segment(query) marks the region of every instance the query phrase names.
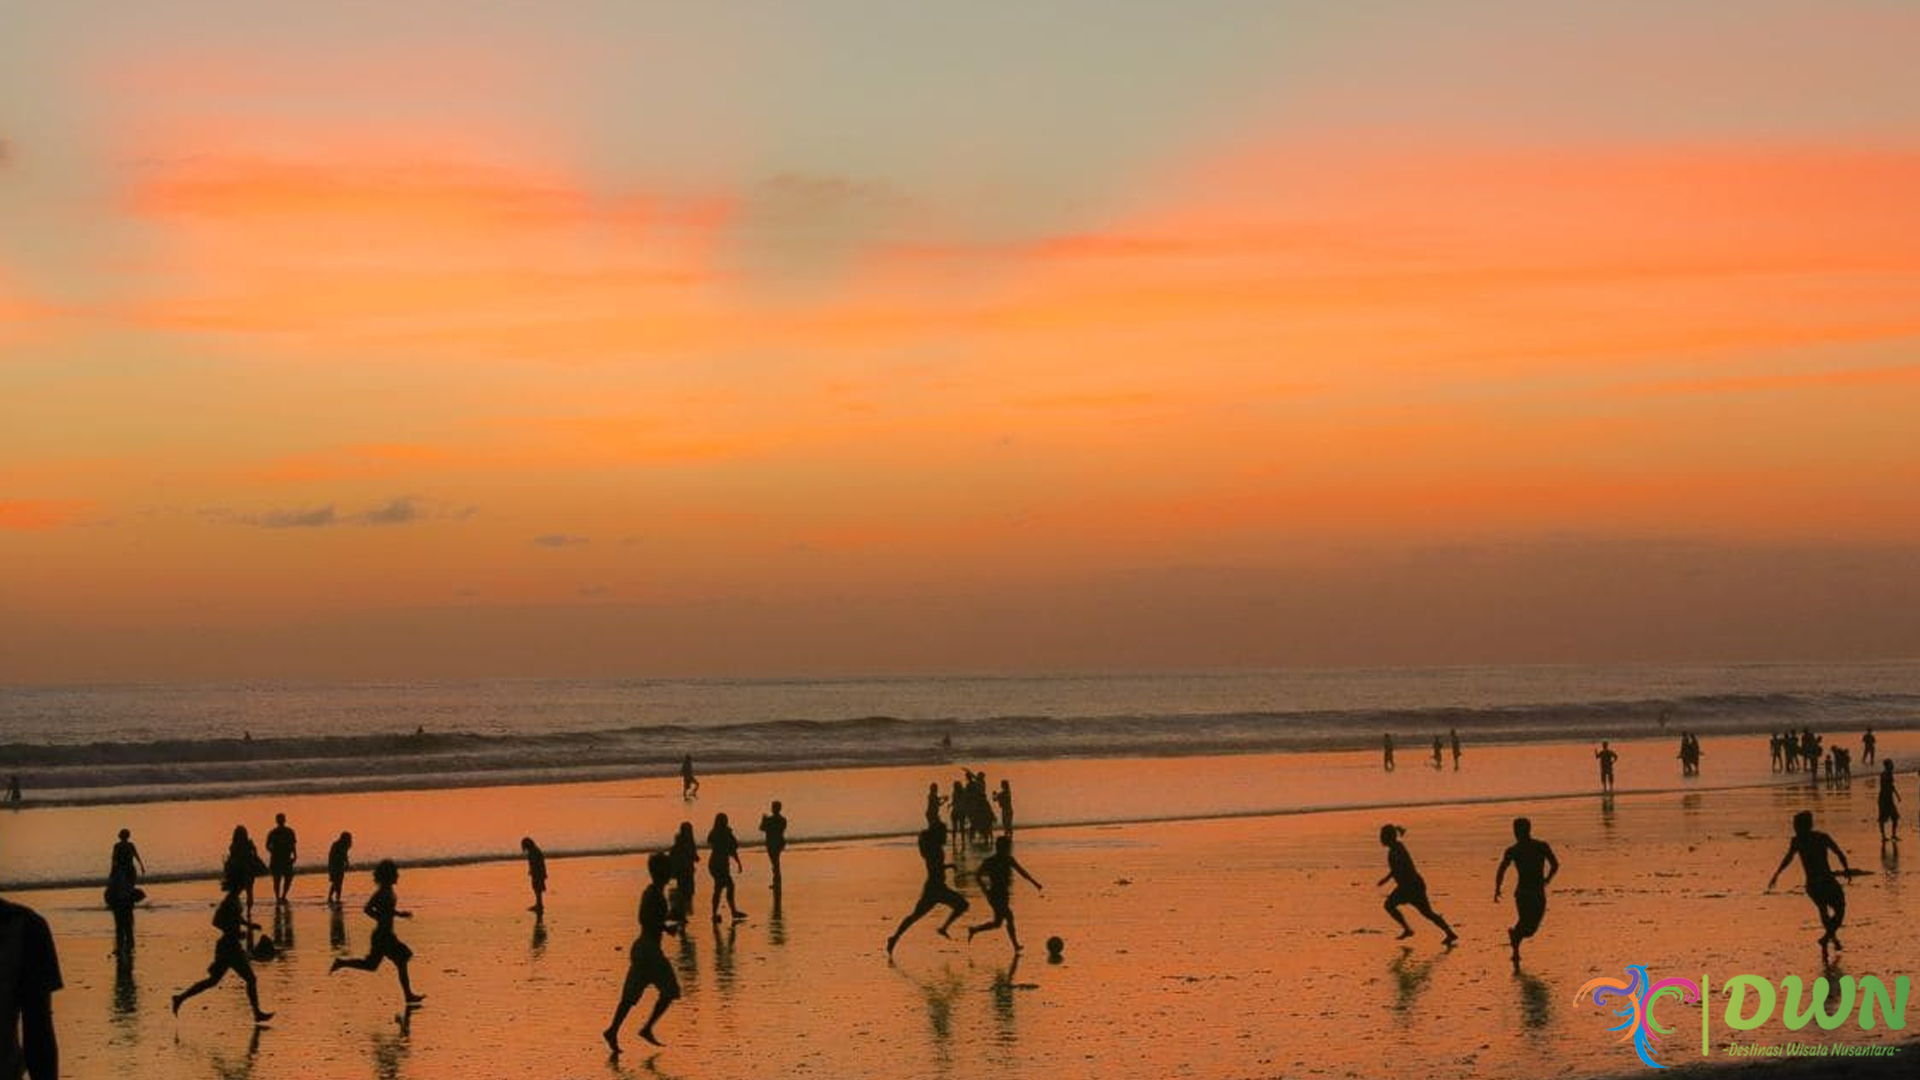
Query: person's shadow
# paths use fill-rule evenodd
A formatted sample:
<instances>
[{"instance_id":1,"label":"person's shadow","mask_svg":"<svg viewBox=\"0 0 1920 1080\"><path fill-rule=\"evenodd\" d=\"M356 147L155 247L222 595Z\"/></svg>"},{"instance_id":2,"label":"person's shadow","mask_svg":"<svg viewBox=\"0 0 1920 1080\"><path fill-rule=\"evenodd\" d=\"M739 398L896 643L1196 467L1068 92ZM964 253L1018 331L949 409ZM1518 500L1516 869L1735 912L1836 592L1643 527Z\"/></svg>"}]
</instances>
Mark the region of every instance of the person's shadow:
<instances>
[{"instance_id":1,"label":"person's shadow","mask_svg":"<svg viewBox=\"0 0 1920 1080\"><path fill-rule=\"evenodd\" d=\"M530 946L530 956L535 962L543 957L548 941L548 933L543 915L537 915L532 928Z\"/></svg>"},{"instance_id":2,"label":"person's shadow","mask_svg":"<svg viewBox=\"0 0 1920 1080\"><path fill-rule=\"evenodd\" d=\"M348 942L343 905L331 905L329 909L329 944L336 953L344 954L348 948Z\"/></svg>"},{"instance_id":3,"label":"person's shadow","mask_svg":"<svg viewBox=\"0 0 1920 1080\"><path fill-rule=\"evenodd\" d=\"M1516 970L1514 978L1519 989L1522 1025L1528 1030L1540 1030L1546 1028L1552 1021L1552 994L1546 983L1536 976Z\"/></svg>"},{"instance_id":4,"label":"person's shadow","mask_svg":"<svg viewBox=\"0 0 1920 1080\"><path fill-rule=\"evenodd\" d=\"M396 1030L375 1034L372 1038L372 1060L375 1076L380 1080L399 1080L410 1053L410 1030L414 1012L410 1009L403 1009L396 1017Z\"/></svg>"},{"instance_id":5,"label":"person's shadow","mask_svg":"<svg viewBox=\"0 0 1920 1080\"><path fill-rule=\"evenodd\" d=\"M769 940L771 945L778 947L787 944L782 902L782 889L777 886L772 891L772 907L769 925Z\"/></svg>"},{"instance_id":6,"label":"person's shadow","mask_svg":"<svg viewBox=\"0 0 1920 1080\"><path fill-rule=\"evenodd\" d=\"M1389 970L1394 980L1396 995L1394 1011L1400 1014L1409 1013L1416 1001L1429 985L1434 970L1439 963L1452 954L1451 950L1421 959L1415 959L1413 947L1403 945L1399 954L1391 963Z\"/></svg>"},{"instance_id":7,"label":"person's shadow","mask_svg":"<svg viewBox=\"0 0 1920 1080\"><path fill-rule=\"evenodd\" d=\"M254 1075L258 1057L263 1028L256 1024L251 1030L247 1046L242 1057L236 1061L230 1060L223 1056L216 1054L211 1057L209 1062L216 1076L223 1080L250 1080Z\"/></svg>"},{"instance_id":8,"label":"person's shadow","mask_svg":"<svg viewBox=\"0 0 1920 1080\"><path fill-rule=\"evenodd\" d=\"M115 954L115 979L112 998L112 1013L115 1026L127 1034L134 1034L137 1027L138 996L138 985L135 978L134 957L131 950L122 949Z\"/></svg>"}]
</instances>

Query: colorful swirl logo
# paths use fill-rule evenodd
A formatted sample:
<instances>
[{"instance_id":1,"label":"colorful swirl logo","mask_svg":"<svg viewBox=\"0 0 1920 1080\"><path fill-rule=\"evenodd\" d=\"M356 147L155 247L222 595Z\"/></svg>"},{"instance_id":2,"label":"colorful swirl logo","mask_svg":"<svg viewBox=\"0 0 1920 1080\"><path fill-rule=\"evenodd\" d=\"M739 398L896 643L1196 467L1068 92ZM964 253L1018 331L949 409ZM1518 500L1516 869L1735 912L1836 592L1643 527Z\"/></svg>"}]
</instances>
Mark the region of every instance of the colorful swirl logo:
<instances>
[{"instance_id":1,"label":"colorful swirl logo","mask_svg":"<svg viewBox=\"0 0 1920 1080\"><path fill-rule=\"evenodd\" d=\"M1652 1055L1661 1035L1671 1034L1671 1029L1658 1026L1652 1016L1652 1006L1662 996L1671 994L1679 997L1683 1004L1698 1004L1702 995L1699 985L1688 979L1670 978L1654 983L1645 965L1631 965L1626 968L1629 979L1599 978L1588 981L1576 993L1574 1002L1579 1003L1590 994L1594 1004L1604 1008L1611 1004L1620 1004L1613 1014L1623 1021L1608 1031L1622 1032L1621 1041L1631 1041L1641 1060L1651 1068L1665 1068Z\"/></svg>"}]
</instances>

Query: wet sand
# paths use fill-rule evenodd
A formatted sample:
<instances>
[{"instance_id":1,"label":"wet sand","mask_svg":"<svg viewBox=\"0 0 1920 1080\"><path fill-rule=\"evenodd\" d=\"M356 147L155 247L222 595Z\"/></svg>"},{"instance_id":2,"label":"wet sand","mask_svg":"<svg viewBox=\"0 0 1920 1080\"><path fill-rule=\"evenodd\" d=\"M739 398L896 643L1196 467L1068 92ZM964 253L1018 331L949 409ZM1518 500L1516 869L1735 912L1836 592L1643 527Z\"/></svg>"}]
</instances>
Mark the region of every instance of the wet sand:
<instances>
[{"instance_id":1,"label":"wet sand","mask_svg":"<svg viewBox=\"0 0 1920 1080\"><path fill-rule=\"evenodd\" d=\"M904 837L800 845L786 855L786 888L776 917L763 855L750 851L739 894L750 920L721 930L699 918L670 948L687 995L660 1024L665 1051L644 1047L628 1024L626 1057L612 1063L599 1039L618 992L642 877L638 856L555 858L545 924L533 922L523 867L503 862L405 871L399 889L424 1007L403 1024L392 972L326 974L333 956L364 951L370 924L357 910L371 886L363 870L351 877L340 942L314 877L286 913L292 948L259 968L265 1005L280 1015L256 1037L233 981L169 1014L168 995L201 975L210 956L213 888L205 882L155 885L131 976L117 979L98 888L18 893L54 923L69 987L55 1001L70 1076L471 1078L476 1076L897 1077L1524 1077L1646 1075L1636 1056L1604 1030L1615 1021L1573 995L1582 982L1644 963L1658 976L1822 975L1814 915L1791 869L1774 895L1761 890L1784 849L1791 812L1809 806L1859 865L1877 873L1854 883L1839 974L1894 976L1920 971L1920 943L1909 929L1910 892L1898 853L1875 840L1873 786L1857 779L1850 791L1756 788L1240 818L1022 830L1017 853L1047 890L1018 885L1014 902L1028 951L1016 968L1004 935L983 935L971 945L934 936L934 916L913 929L890 964L883 941L918 893L919 863ZM1492 902L1492 876L1516 812L1528 813L1564 863L1541 936L1528 946L1521 975L1509 971L1504 936L1513 908ZM1404 945L1380 907L1384 852L1374 837L1382 820L1398 821L1441 910L1463 935L1450 951L1428 925ZM1747 1075L1909 1075L1915 1058L1751 1064L1699 1058L1697 1029L1671 1038L1665 1060L1677 1066L1736 1065ZM1849 1025L1829 1034L1766 1029L1745 1040L1904 1044L1905 1033ZM713 779L692 814L701 823L722 808L748 826L761 806ZM1048 965L1041 944L1052 933L1067 939L1066 963ZM1906 847L1920 868L1920 838L1910 804ZM702 868L697 906L704 915L710 882ZM1736 1035L1715 1022L1719 1049Z\"/></svg>"}]
</instances>

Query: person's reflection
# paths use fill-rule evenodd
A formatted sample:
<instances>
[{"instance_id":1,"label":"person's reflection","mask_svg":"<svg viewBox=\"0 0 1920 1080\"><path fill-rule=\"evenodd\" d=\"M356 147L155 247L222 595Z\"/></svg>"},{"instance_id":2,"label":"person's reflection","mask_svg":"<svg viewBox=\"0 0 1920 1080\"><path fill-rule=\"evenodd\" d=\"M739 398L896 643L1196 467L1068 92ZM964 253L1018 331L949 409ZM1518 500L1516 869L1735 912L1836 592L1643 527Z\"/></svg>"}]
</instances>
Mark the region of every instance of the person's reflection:
<instances>
[{"instance_id":1,"label":"person's reflection","mask_svg":"<svg viewBox=\"0 0 1920 1080\"><path fill-rule=\"evenodd\" d=\"M344 955L348 951L349 945L347 937L343 905L329 905L329 942L332 949L338 954Z\"/></svg>"},{"instance_id":2,"label":"person's reflection","mask_svg":"<svg viewBox=\"0 0 1920 1080\"><path fill-rule=\"evenodd\" d=\"M381 1032L372 1037L372 1050L374 1074L379 1080L398 1080L405 1065L410 1052L409 1038L413 1012L409 1009L399 1012L394 1030Z\"/></svg>"},{"instance_id":3,"label":"person's reflection","mask_svg":"<svg viewBox=\"0 0 1920 1080\"><path fill-rule=\"evenodd\" d=\"M782 889L776 885L772 891L772 907L769 926L769 942L774 946L785 946L786 938L782 904Z\"/></svg>"},{"instance_id":4,"label":"person's reflection","mask_svg":"<svg viewBox=\"0 0 1920 1080\"><path fill-rule=\"evenodd\" d=\"M997 1040L1001 1046L1010 1047L1015 1044L1017 1032L1016 1024L1015 997L1016 991L1023 988L1015 979L1020 961L1020 953L1015 953L1005 973L997 973L991 987L992 1007L997 1029Z\"/></svg>"},{"instance_id":5,"label":"person's reflection","mask_svg":"<svg viewBox=\"0 0 1920 1080\"><path fill-rule=\"evenodd\" d=\"M531 932L530 951L531 958L536 961L540 960L543 956L547 945L548 933L544 920L544 916L541 914L536 916Z\"/></svg>"},{"instance_id":6,"label":"person's reflection","mask_svg":"<svg viewBox=\"0 0 1920 1080\"><path fill-rule=\"evenodd\" d=\"M1683 812L1689 815L1697 814L1701 809L1703 804L1703 797L1699 792L1685 794L1682 799L1682 806Z\"/></svg>"},{"instance_id":7,"label":"person's reflection","mask_svg":"<svg viewBox=\"0 0 1920 1080\"><path fill-rule=\"evenodd\" d=\"M278 950L283 951L291 949L294 944L294 926L290 907L283 904L275 907L273 922L272 939Z\"/></svg>"},{"instance_id":8,"label":"person's reflection","mask_svg":"<svg viewBox=\"0 0 1920 1080\"><path fill-rule=\"evenodd\" d=\"M953 1005L964 991L961 977L949 966L920 976L909 975L906 968L895 967L902 977L910 980L922 996L926 1009L934 1058L941 1074L947 1074L952 1068Z\"/></svg>"},{"instance_id":9,"label":"person's reflection","mask_svg":"<svg viewBox=\"0 0 1920 1080\"><path fill-rule=\"evenodd\" d=\"M1431 981L1433 970L1438 961L1451 953L1443 953L1416 960L1413 948L1403 946L1399 954L1390 965L1390 973L1394 981L1396 996L1393 1011L1403 1014L1409 1012L1417 999L1425 990Z\"/></svg>"},{"instance_id":10,"label":"person's reflection","mask_svg":"<svg viewBox=\"0 0 1920 1080\"><path fill-rule=\"evenodd\" d=\"M1602 823L1604 828L1610 831L1615 827L1615 796L1609 792L1602 795L1601 802Z\"/></svg>"},{"instance_id":11,"label":"person's reflection","mask_svg":"<svg viewBox=\"0 0 1920 1080\"><path fill-rule=\"evenodd\" d=\"M1524 1027L1530 1030L1544 1029L1550 1024L1552 1017L1551 993L1546 983L1536 976L1517 971L1514 977L1519 987L1522 1021Z\"/></svg>"},{"instance_id":12,"label":"person's reflection","mask_svg":"<svg viewBox=\"0 0 1920 1080\"><path fill-rule=\"evenodd\" d=\"M698 949L694 939L695 935L684 930L678 934L680 945L678 958L674 966L678 977L682 985L683 997L698 984Z\"/></svg>"},{"instance_id":13,"label":"person's reflection","mask_svg":"<svg viewBox=\"0 0 1920 1080\"><path fill-rule=\"evenodd\" d=\"M252 1029L244 1055L236 1061L216 1053L209 1059L215 1074L221 1080L251 1080L254 1074L259 1052L263 1028L256 1024Z\"/></svg>"},{"instance_id":14,"label":"person's reflection","mask_svg":"<svg viewBox=\"0 0 1920 1080\"><path fill-rule=\"evenodd\" d=\"M113 1024L125 1034L134 1034L137 1027L138 988L134 975L133 953L129 950L122 950L115 953L115 979L112 1000Z\"/></svg>"},{"instance_id":15,"label":"person's reflection","mask_svg":"<svg viewBox=\"0 0 1920 1080\"><path fill-rule=\"evenodd\" d=\"M714 969L717 988L723 1007L729 1006L735 983L735 944L736 926L730 923L725 925L714 924Z\"/></svg>"}]
</instances>

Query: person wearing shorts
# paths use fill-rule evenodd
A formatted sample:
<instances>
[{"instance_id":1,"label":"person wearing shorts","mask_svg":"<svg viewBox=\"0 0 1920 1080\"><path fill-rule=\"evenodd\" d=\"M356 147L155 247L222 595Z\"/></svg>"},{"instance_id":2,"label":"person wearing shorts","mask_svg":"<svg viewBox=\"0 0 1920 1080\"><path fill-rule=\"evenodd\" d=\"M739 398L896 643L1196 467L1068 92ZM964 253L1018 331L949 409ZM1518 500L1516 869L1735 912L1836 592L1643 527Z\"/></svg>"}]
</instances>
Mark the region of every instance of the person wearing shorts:
<instances>
[{"instance_id":1,"label":"person wearing shorts","mask_svg":"<svg viewBox=\"0 0 1920 1080\"><path fill-rule=\"evenodd\" d=\"M666 853L656 852L648 858L649 885L643 892L638 911L640 934L630 947L629 966L617 1007L603 1036L615 1057L621 1053L617 1036L628 1015L650 985L658 990L658 997L648 1018L638 1034L653 1045L662 1045L654 1032L654 1026L681 993L676 974L662 947L662 935L679 932L679 925L671 919L665 891L672 874L672 861Z\"/></svg>"}]
</instances>

